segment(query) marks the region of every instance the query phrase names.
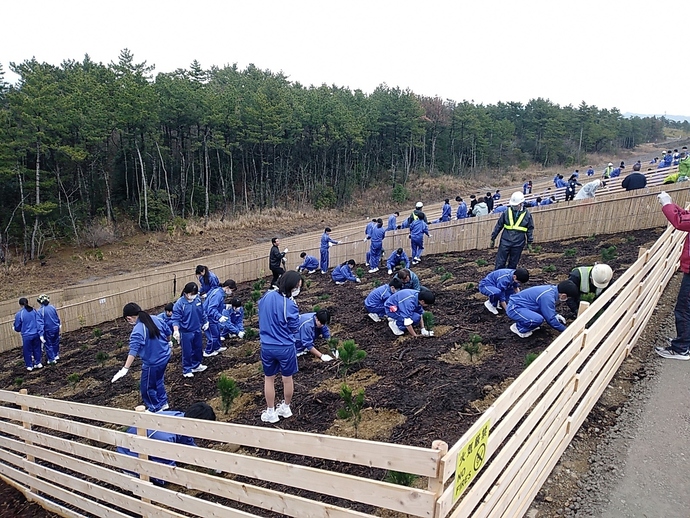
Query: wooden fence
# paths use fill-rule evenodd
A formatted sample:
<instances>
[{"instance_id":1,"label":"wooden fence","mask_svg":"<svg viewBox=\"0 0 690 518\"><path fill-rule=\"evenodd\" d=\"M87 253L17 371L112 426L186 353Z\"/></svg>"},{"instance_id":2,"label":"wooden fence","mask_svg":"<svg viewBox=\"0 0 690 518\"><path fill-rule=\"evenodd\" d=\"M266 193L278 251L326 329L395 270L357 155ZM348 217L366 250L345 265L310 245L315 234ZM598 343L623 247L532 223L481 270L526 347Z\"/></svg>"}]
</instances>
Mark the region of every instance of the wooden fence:
<instances>
[{"instance_id":1,"label":"wooden fence","mask_svg":"<svg viewBox=\"0 0 690 518\"><path fill-rule=\"evenodd\" d=\"M96 516L117 517L136 515L170 517L192 516L251 517L265 510L288 516L336 518L374 516L372 508L397 511L420 517L521 517L572 438L641 334L677 264L685 234L669 227L649 250L641 249L639 259L590 306L582 308L577 319L517 378L456 444L449 448L442 440L423 448L122 410L31 396L0 390L0 477L49 510L68 517ZM345 473L355 466L412 473L429 479L425 490L384 483L377 478ZM148 439L146 429L164 430L223 444L215 448L198 448ZM172 467L149 460L149 456L171 459L185 466ZM139 453L138 459L113 451L119 445ZM151 484L150 478L158 478L188 489ZM138 428L137 436L115 429L124 425ZM270 452L279 452L287 461L272 459ZM354 501L364 505L359 512L351 508ZM139 480L121 470L142 474ZM314 468L313 464L334 466L330 469Z\"/></svg>"}]
</instances>

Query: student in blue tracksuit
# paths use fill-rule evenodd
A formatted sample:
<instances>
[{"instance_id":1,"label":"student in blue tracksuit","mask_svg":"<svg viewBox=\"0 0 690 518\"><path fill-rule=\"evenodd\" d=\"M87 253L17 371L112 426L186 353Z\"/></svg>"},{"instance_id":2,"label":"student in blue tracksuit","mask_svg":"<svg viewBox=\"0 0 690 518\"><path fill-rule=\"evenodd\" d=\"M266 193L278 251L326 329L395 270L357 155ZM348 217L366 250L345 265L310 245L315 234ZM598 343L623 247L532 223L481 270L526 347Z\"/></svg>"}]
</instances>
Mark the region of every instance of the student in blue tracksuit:
<instances>
[{"instance_id":1,"label":"student in blue tracksuit","mask_svg":"<svg viewBox=\"0 0 690 518\"><path fill-rule=\"evenodd\" d=\"M420 262L422 253L424 249L423 243L424 235L425 233L429 238L430 236L427 223L423 219L419 218L420 219L414 219L410 224L410 233L409 237L411 242L412 256L412 265L416 264Z\"/></svg>"},{"instance_id":2,"label":"student in blue tracksuit","mask_svg":"<svg viewBox=\"0 0 690 518\"><path fill-rule=\"evenodd\" d=\"M414 338L418 336L415 331L413 325L420 324L420 334L423 336L433 336L433 332L426 329L422 317L425 310L428 306L434 304L435 296L432 291L425 289L418 291L407 289L403 289L392 294L386 301L384 305L390 329L397 336L403 335L406 329Z\"/></svg>"},{"instance_id":3,"label":"student in blue tracksuit","mask_svg":"<svg viewBox=\"0 0 690 518\"><path fill-rule=\"evenodd\" d=\"M222 314L225 308L225 297L231 295L236 284L234 280L228 279L219 286L211 290L204 302L204 308L209 324L206 335L207 339L203 357L214 357L228 348L221 346L220 335L220 327L230 319Z\"/></svg>"},{"instance_id":4,"label":"student in blue tracksuit","mask_svg":"<svg viewBox=\"0 0 690 518\"><path fill-rule=\"evenodd\" d=\"M164 310L156 316L168 325L170 330L168 334L171 335L173 330L172 327L172 318L174 303L169 303L164 306Z\"/></svg>"},{"instance_id":5,"label":"student in blue tracksuit","mask_svg":"<svg viewBox=\"0 0 690 518\"><path fill-rule=\"evenodd\" d=\"M467 205L460 196L455 197L455 201L459 203L456 213L456 219L460 220L468 217L468 214Z\"/></svg>"},{"instance_id":6,"label":"student in blue tracksuit","mask_svg":"<svg viewBox=\"0 0 690 518\"><path fill-rule=\"evenodd\" d=\"M371 241L370 250L367 259L370 266L369 273L374 273L378 271L382 253L383 253L383 240L385 237L386 230L383 226L382 220L378 219L375 227L371 229L369 237Z\"/></svg>"},{"instance_id":7,"label":"student in blue tracksuit","mask_svg":"<svg viewBox=\"0 0 690 518\"><path fill-rule=\"evenodd\" d=\"M370 292L365 299L364 304L369 316L373 321L378 322L386 315L384 303L394 293L402 288L402 282L397 278L392 278L388 284L379 286Z\"/></svg>"},{"instance_id":8,"label":"student in blue tracksuit","mask_svg":"<svg viewBox=\"0 0 690 518\"><path fill-rule=\"evenodd\" d=\"M173 336L177 342L181 344L183 377L192 378L194 373L203 372L208 367L201 364L203 356L202 331L208 329L209 325L202 300L198 295L198 287L194 281L186 284L180 297L174 304L172 320Z\"/></svg>"},{"instance_id":9,"label":"student in blue tracksuit","mask_svg":"<svg viewBox=\"0 0 690 518\"><path fill-rule=\"evenodd\" d=\"M236 336L241 339L243 338L245 334L243 321L244 319L244 309L241 300L238 298L233 298L230 303L223 312L223 315L229 319L221 325L221 337L229 336Z\"/></svg>"},{"instance_id":10,"label":"student in blue tracksuit","mask_svg":"<svg viewBox=\"0 0 690 518\"><path fill-rule=\"evenodd\" d=\"M327 354L322 354L319 350L314 347L314 342L317 337L320 336L326 339L330 338L330 331L328 327L330 320L330 313L326 310L321 310L316 313L312 312L299 315L299 327L295 337L295 344L297 356L300 356L308 352L318 358L325 362L331 361L335 358Z\"/></svg>"},{"instance_id":11,"label":"student in blue tracksuit","mask_svg":"<svg viewBox=\"0 0 690 518\"><path fill-rule=\"evenodd\" d=\"M292 416L290 405L294 390L293 375L298 372L295 344L295 338L299 325L299 311L294 299L300 293L302 282L300 274L295 271L288 271L279 279L278 290L269 290L258 302L259 333L261 346L261 360L264 373L264 391L267 407L261 414L261 421L271 423L277 423L280 417L288 418ZM275 377L279 372L282 376L284 399L281 405L275 406Z\"/></svg>"},{"instance_id":12,"label":"student in blue tracksuit","mask_svg":"<svg viewBox=\"0 0 690 518\"><path fill-rule=\"evenodd\" d=\"M388 269L388 274L392 275L395 268L400 265L404 268L410 268L410 261L407 255L402 248L399 248L391 254L387 260L386 264Z\"/></svg>"},{"instance_id":13,"label":"student in blue tracksuit","mask_svg":"<svg viewBox=\"0 0 690 518\"><path fill-rule=\"evenodd\" d=\"M594 175L595 173L595 171L591 165L587 168L586 175L589 177Z\"/></svg>"},{"instance_id":14,"label":"student in blue tracksuit","mask_svg":"<svg viewBox=\"0 0 690 518\"><path fill-rule=\"evenodd\" d=\"M339 244L339 241L336 241L330 238L331 229L330 227L326 227L320 241L320 266L322 274L326 274L329 268L329 249L331 246Z\"/></svg>"},{"instance_id":15,"label":"student in blue tracksuit","mask_svg":"<svg viewBox=\"0 0 690 518\"><path fill-rule=\"evenodd\" d=\"M398 229L397 228L397 217L399 216L399 212L397 211L395 212L389 216L386 230L389 231Z\"/></svg>"},{"instance_id":16,"label":"student in blue tracksuit","mask_svg":"<svg viewBox=\"0 0 690 518\"><path fill-rule=\"evenodd\" d=\"M419 292L422 288L420 281L418 277L412 270L408 268L404 268L399 271L393 278L399 279L402 284L402 289L412 289Z\"/></svg>"},{"instance_id":17,"label":"student in blue tracksuit","mask_svg":"<svg viewBox=\"0 0 690 518\"><path fill-rule=\"evenodd\" d=\"M493 193L493 198L496 202L497 201L501 198L500 190L496 190L494 194Z\"/></svg>"},{"instance_id":18,"label":"student in blue tracksuit","mask_svg":"<svg viewBox=\"0 0 690 518\"><path fill-rule=\"evenodd\" d=\"M39 336L45 350L48 364L54 364L59 358L60 338L61 322L56 309L50 302L48 295L42 294L36 300L41 306L36 310L40 318L39 321L40 325Z\"/></svg>"},{"instance_id":19,"label":"student in blue tracksuit","mask_svg":"<svg viewBox=\"0 0 690 518\"><path fill-rule=\"evenodd\" d=\"M478 288L481 293L489 297L489 300L485 301L484 305L493 314L498 315L498 309L505 309L508 301L513 294L520 292L520 283L525 283L529 281L529 273L526 269L520 268L515 269L502 269L496 270L490 273L479 282Z\"/></svg>"},{"instance_id":20,"label":"student in blue tracksuit","mask_svg":"<svg viewBox=\"0 0 690 518\"><path fill-rule=\"evenodd\" d=\"M135 358L140 355L142 362L142 369L140 385L141 396L148 411L155 412L169 408L167 395L164 384L165 372L172 353L167 334L167 325L155 316L150 315L144 311L135 303L130 302L123 307L123 316L128 323L134 326L130 336L129 345L129 352L123 368L114 375L112 382L119 380L127 374Z\"/></svg>"},{"instance_id":21,"label":"student in blue tracksuit","mask_svg":"<svg viewBox=\"0 0 690 518\"><path fill-rule=\"evenodd\" d=\"M319 265L319 261L316 257L306 254L306 252L301 252L300 257L303 261L301 265L297 269L298 272L306 272L309 274L313 273L318 269Z\"/></svg>"},{"instance_id":22,"label":"student in blue tracksuit","mask_svg":"<svg viewBox=\"0 0 690 518\"><path fill-rule=\"evenodd\" d=\"M451 219L452 209L450 204L449 199L445 199L444 204L442 208L442 214L440 218L440 222L446 222L451 221Z\"/></svg>"},{"instance_id":23,"label":"student in blue tracksuit","mask_svg":"<svg viewBox=\"0 0 690 518\"><path fill-rule=\"evenodd\" d=\"M184 412L169 410L157 412L158 414L196 419L200 419L212 421L216 421L216 416L213 410L207 403L201 402L195 402ZM189 446L197 446L193 438L186 436L158 430L147 430L147 437L159 441L184 445ZM176 465L175 461L153 456L149 456L149 460L163 464L175 467ZM118 445L116 452L134 457L138 457L138 453L134 452L127 448ZM155 478L149 479L153 484L160 485L164 485L166 481ZM126 432L135 435L138 430L134 427L130 427ZM139 479L139 474L126 471L124 472Z\"/></svg>"},{"instance_id":24,"label":"student in blue tracksuit","mask_svg":"<svg viewBox=\"0 0 690 518\"><path fill-rule=\"evenodd\" d=\"M525 289L511 296L506 307L506 315L516 322L511 325L510 330L522 338L528 337L545 322L555 329L561 332L565 330L566 319L561 315L557 313L556 306L557 302L564 302L579 295L578 287L571 281L567 280L556 285L543 285Z\"/></svg>"},{"instance_id":25,"label":"student in blue tracksuit","mask_svg":"<svg viewBox=\"0 0 690 518\"><path fill-rule=\"evenodd\" d=\"M371 234L372 230L376 227L378 220L375 218L368 222L365 228L365 236L364 241L371 240ZM369 266L370 262L370 250L365 253L365 266Z\"/></svg>"},{"instance_id":26,"label":"student in blue tracksuit","mask_svg":"<svg viewBox=\"0 0 690 518\"><path fill-rule=\"evenodd\" d=\"M38 312L28 303L28 299L23 297L19 299L19 305L23 308L15 314L14 325L14 330L21 333L22 339L22 351L27 371L32 371L34 368L39 369L43 367L42 362L42 355L40 335L41 324Z\"/></svg>"},{"instance_id":27,"label":"student in blue tracksuit","mask_svg":"<svg viewBox=\"0 0 690 518\"><path fill-rule=\"evenodd\" d=\"M199 295L203 298L205 298L211 289L220 285L220 282L218 278L214 273L209 270L207 266L201 265L197 265L195 272L198 277L199 285Z\"/></svg>"},{"instance_id":28,"label":"student in blue tracksuit","mask_svg":"<svg viewBox=\"0 0 690 518\"><path fill-rule=\"evenodd\" d=\"M356 262L351 259L344 262L338 266L334 269L331 275L332 279L337 285L341 285L348 281L360 283L362 281L354 275L353 270L356 265Z\"/></svg>"}]
</instances>

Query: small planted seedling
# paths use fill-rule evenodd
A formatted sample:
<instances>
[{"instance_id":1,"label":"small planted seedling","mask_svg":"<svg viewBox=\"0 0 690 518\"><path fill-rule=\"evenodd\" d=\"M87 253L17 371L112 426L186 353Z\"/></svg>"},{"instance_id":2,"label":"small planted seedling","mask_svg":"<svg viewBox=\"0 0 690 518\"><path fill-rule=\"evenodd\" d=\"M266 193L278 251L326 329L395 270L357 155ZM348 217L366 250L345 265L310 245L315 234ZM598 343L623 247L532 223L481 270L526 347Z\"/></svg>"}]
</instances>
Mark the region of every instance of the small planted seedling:
<instances>
[{"instance_id":1,"label":"small planted seedling","mask_svg":"<svg viewBox=\"0 0 690 518\"><path fill-rule=\"evenodd\" d=\"M473 362L473 358L479 353L479 344L477 343L468 342L463 345L463 349L467 352L470 357L470 361Z\"/></svg>"},{"instance_id":2,"label":"small planted seedling","mask_svg":"<svg viewBox=\"0 0 690 518\"><path fill-rule=\"evenodd\" d=\"M245 331L244 339L247 340L255 339L258 334L255 328L246 328Z\"/></svg>"},{"instance_id":3,"label":"small planted seedling","mask_svg":"<svg viewBox=\"0 0 690 518\"><path fill-rule=\"evenodd\" d=\"M617 247L613 245L606 248L602 249L601 255L603 260L606 261L610 261L616 258L617 256Z\"/></svg>"},{"instance_id":4,"label":"small planted seedling","mask_svg":"<svg viewBox=\"0 0 690 518\"><path fill-rule=\"evenodd\" d=\"M412 485L419 476L413 474L395 471L387 471L384 481L390 483L404 486L411 487Z\"/></svg>"},{"instance_id":5,"label":"small planted seedling","mask_svg":"<svg viewBox=\"0 0 690 518\"><path fill-rule=\"evenodd\" d=\"M556 271L556 266L554 265L547 265L542 269L543 273L551 273Z\"/></svg>"},{"instance_id":6,"label":"small planted seedling","mask_svg":"<svg viewBox=\"0 0 690 518\"><path fill-rule=\"evenodd\" d=\"M77 373L73 373L67 376L67 381L72 385L73 389L80 380L80 375Z\"/></svg>"},{"instance_id":7,"label":"small planted seedling","mask_svg":"<svg viewBox=\"0 0 690 518\"><path fill-rule=\"evenodd\" d=\"M587 293L585 294L581 294L580 297L580 301L585 301L589 303L593 302L597 294L593 293Z\"/></svg>"},{"instance_id":8,"label":"small planted seedling","mask_svg":"<svg viewBox=\"0 0 690 518\"><path fill-rule=\"evenodd\" d=\"M458 263L462 263L466 261L466 258L462 257L459 257L457 260Z\"/></svg>"},{"instance_id":9,"label":"small planted seedling","mask_svg":"<svg viewBox=\"0 0 690 518\"><path fill-rule=\"evenodd\" d=\"M247 301L244 305L244 310L247 317L251 318L255 313L255 305L253 301Z\"/></svg>"},{"instance_id":10,"label":"small planted seedling","mask_svg":"<svg viewBox=\"0 0 690 518\"><path fill-rule=\"evenodd\" d=\"M261 297L261 291L259 290L255 290L253 291L252 291L250 296L252 300L252 301L256 303Z\"/></svg>"},{"instance_id":11,"label":"small planted seedling","mask_svg":"<svg viewBox=\"0 0 690 518\"><path fill-rule=\"evenodd\" d=\"M327 293L325 293L318 296L318 300L325 301L329 300L331 295Z\"/></svg>"},{"instance_id":12,"label":"small planted seedling","mask_svg":"<svg viewBox=\"0 0 690 518\"><path fill-rule=\"evenodd\" d=\"M438 266L433 269L433 270L435 274L441 275L445 273L446 271L446 269L442 266Z\"/></svg>"},{"instance_id":13,"label":"small planted seedling","mask_svg":"<svg viewBox=\"0 0 690 518\"><path fill-rule=\"evenodd\" d=\"M357 437L358 431L358 427L362 418L361 412L364 404L365 394L364 389L360 389L354 397L352 391L344 382L341 387L340 396L343 402L343 407L339 409L337 414L340 419L345 419L352 422L355 432L355 437Z\"/></svg>"},{"instance_id":14,"label":"small planted seedling","mask_svg":"<svg viewBox=\"0 0 690 518\"><path fill-rule=\"evenodd\" d=\"M435 321L433 313L429 311L425 311L422 316L423 321L424 323L424 327L429 331L433 330L435 323Z\"/></svg>"},{"instance_id":15,"label":"small planted seedling","mask_svg":"<svg viewBox=\"0 0 690 518\"><path fill-rule=\"evenodd\" d=\"M440 282L443 283L453 278L453 274L450 272L445 272L441 277Z\"/></svg>"},{"instance_id":16,"label":"small planted seedling","mask_svg":"<svg viewBox=\"0 0 690 518\"><path fill-rule=\"evenodd\" d=\"M485 260L483 259L479 259L475 261L478 267L483 267L487 265L489 263Z\"/></svg>"},{"instance_id":17,"label":"small planted seedling","mask_svg":"<svg viewBox=\"0 0 690 518\"><path fill-rule=\"evenodd\" d=\"M16 377L14 380L14 385L17 386L21 386L24 381L24 378L22 377Z\"/></svg>"},{"instance_id":18,"label":"small planted seedling","mask_svg":"<svg viewBox=\"0 0 690 518\"><path fill-rule=\"evenodd\" d=\"M260 292L263 288L265 283L265 279L259 279L253 283L252 288L253 291L258 291Z\"/></svg>"},{"instance_id":19,"label":"small planted seedling","mask_svg":"<svg viewBox=\"0 0 690 518\"><path fill-rule=\"evenodd\" d=\"M105 363L109 358L108 352L100 351L96 354L96 360L102 367Z\"/></svg>"},{"instance_id":20,"label":"small planted seedling","mask_svg":"<svg viewBox=\"0 0 690 518\"><path fill-rule=\"evenodd\" d=\"M566 257L575 257L577 254L577 249L573 248L567 248L569 249L565 249L563 255Z\"/></svg>"},{"instance_id":21,"label":"small planted seedling","mask_svg":"<svg viewBox=\"0 0 690 518\"><path fill-rule=\"evenodd\" d=\"M348 371L366 358L367 353L358 347L354 340L344 340L338 349L339 357L342 363L341 371L346 380Z\"/></svg>"},{"instance_id":22,"label":"small planted seedling","mask_svg":"<svg viewBox=\"0 0 690 518\"><path fill-rule=\"evenodd\" d=\"M381 285L381 281L378 279L374 279L374 281L372 283L373 287L376 288L380 286Z\"/></svg>"},{"instance_id":23,"label":"small planted seedling","mask_svg":"<svg viewBox=\"0 0 690 518\"><path fill-rule=\"evenodd\" d=\"M473 290L475 287L475 285L471 282L467 284L466 289L466 290L470 291L468 290Z\"/></svg>"},{"instance_id":24,"label":"small planted seedling","mask_svg":"<svg viewBox=\"0 0 690 518\"><path fill-rule=\"evenodd\" d=\"M539 353L527 353L526 357L525 358L525 367L528 367L539 355Z\"/></svg>"},{"instance_id":25,"label":"small planted seedling","mask_svg":"<svg viewBox=\"0 0 690 518\"><path fill-rule=\"evenodd\" d=\"M534 245L532 248L532 252L536 254L541 253L542 249L542 246L540 245Z\"/></svg>"},{"instance_id":26,"label":"small planted seedling","mask_svg":"<svg viewBox=\"0 0 690 518\"><path fill-rule=\"evenodd\" d=\"M340 346L340 340L336 338L332 337L327 340L327 344L330 351L337 351L339 346Z\"/></svg>"},{"instance_id":27,"label":"small planted seedling","mask_svg":"<svg viewBox=\"0 0 690 518\"><path fill-rule=\"evenodd\" d=\"M240 394L240 390L235 380L226 376L222 373L217 384L218 389L221 395L221 400L224 413L227 414L233 402Z\"/></svg>"},{"instance_id":28,"label":"small planted seedling","mask_svg":"<svg viewBox=\"0 0 690 518\"><path fill-rule=\"evenodd\" d=\"M363 268L359 267L356 270L356 277L361 279L363 276L365 272L365 271Z\"/></svg>"},{"instance_id":29,"label":"small planted seedling","mask_svg":"<svg viewBox=\"0 0 690 518\"><path fill-rule=\"evenodd\" d=\"M317 304L313 306L312 311L313 312L315 313L321 310L321 306Z\"/></svg>"},{"instance_id":30,"label":"small planted seedling","mask_svg":"<svg viewBox=\"0 0 690 518\"><path fill-rule=\"evenodd\" d=\"M92 333L94 338L98 339L99 338L103 335L102 330L99 328L95 328Z\"/></svg>"},{"instance_id":31,"label":"small planted seedling","mask_svg":"<svg viewBox=\"0 0 690 518\"><path fill-rule=\"evenodd\" d=\"M308 288L311 286L311 280L306 280L305 286Z\"/></svg>"}]
</instances>

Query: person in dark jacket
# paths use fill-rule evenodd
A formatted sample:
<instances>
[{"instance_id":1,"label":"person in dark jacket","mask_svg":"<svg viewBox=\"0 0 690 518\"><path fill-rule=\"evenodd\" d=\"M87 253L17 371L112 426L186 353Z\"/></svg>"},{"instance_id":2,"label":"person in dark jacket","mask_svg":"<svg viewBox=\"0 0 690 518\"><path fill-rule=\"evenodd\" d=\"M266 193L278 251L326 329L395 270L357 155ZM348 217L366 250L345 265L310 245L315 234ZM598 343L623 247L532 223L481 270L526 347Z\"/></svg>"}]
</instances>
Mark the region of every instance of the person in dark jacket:
<instances>
[{"instance_id":1,"label":"person in dark jacket","mask_svg":"<svg viewBox=\"0 0 690 518\"><path fill-rule=\"evenodd\" d=\"M501 238L495 264L495 270L506 268L516 269L523 250L526 245L531 250L534 226L532 216L523 206L524 202L524 195L519 191L512 194L509 203L509 209L500 215L491 236L491 247L495 247L495 241L502 230Z\"/></svg>"},{"instance_id":2,"label":"person in dark jacket","mask_svg":"<svg viewBox=\"0 0 690 518\"><path fill-rule=\"evenodd\" d=\"M565 192L565 201L569 201L574 199L576 191L576 187L582 185L577 181L577 177L573 174L569 179Z\"/></svg>"},{"instance_id":3,"label":"person in dark jacket","mask_svg":"<svg viewBox=\"0 0 690 518\"><path fill-rule=\"evenodd\" d=\"M288 250L286 247L282 253L279 248L280 244L279 238L275 237L271 239L272 245L269 256L269 268L273 274L271 282L272 287L276 286L278 280L285 272L283 267L284 263L284 259Z\"/></svg>"},{"instance_id":4,"label":"person in dark jacket","mask_svg":"<svg viewBox=\"0 0 690 518\"><path fill-rule=\"evenodd\" d=\"M647 179L645 175L641 173L637 172L633 172L624 178L621 185L627 191L642 189L646 187L647 183Z\"/></svg>"},{"instance_id":5,"label":"person in dark jacket","mask_svg":"<svg viewBox=\"0 0 690 518\"><path fill-rule=\"evenodd\" d=\"M597 298L611 283L613 276L613 271L608 264L598 263L593 266L583 266L574 268L569 275L569 279L580 289L577 297L569 298L567 302L570 309L577 315L579 308L580 296L591 293Z\"/></svg>"},{"instance_id":6,"label":"person in dark jacket","mask_svg":"<svg viewBox=\"0 0 690 518\"><path fill-rule=\"evenodd\" d=\"M488 211L490 214L493 210L494 206L494 200L491 193L487 192L485 197L484 198L484 202L486 203Z\"/></svg>"}]
</instances>

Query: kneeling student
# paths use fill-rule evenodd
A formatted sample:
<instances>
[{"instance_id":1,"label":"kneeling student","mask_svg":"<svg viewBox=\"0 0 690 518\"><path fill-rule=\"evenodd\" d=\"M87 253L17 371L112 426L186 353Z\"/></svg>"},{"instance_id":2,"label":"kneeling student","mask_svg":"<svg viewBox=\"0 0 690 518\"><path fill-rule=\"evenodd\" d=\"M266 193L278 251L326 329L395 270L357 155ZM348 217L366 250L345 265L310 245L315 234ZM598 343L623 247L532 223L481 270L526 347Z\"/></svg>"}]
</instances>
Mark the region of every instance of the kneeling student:
<instances>
[{"instance_id":1,"label":"kneeling student","mask_svg":"<svg viewBox=\"0 0 690 518\"><path fill-rule=\"evenodd\" d=\"M520 268L515 269L501 269L493 271L480 281L478 288L481 293L489 297L489 300L485 301L484 305L493 314L498 315L498 309L505 309L508 301L513 294L520 292L520 283L525 283L529 281L529 273L526 269Z\"/></svg>"},{"instance_id":2,"label":"kneeling student","mask_svg":"<svg viewBox=\"0 0 690 518\"><path fill-rule=\"evenodd\" d=\"M364 302L364 306L368 312L368 315L373 321L378 322L386 316L385 303L388 298L394 293L402 288L402 282L397 278L393 278L388 284L377 287L368 294Z\"/></svg>"},{"instance_id":3,"label":"kneeling student","mask_svg":"<svg viewBox=\"0 0 690 518\"><path fill-rule=\"evenodd\" d=\"M566 319L556 311L556 303L568 301L566 299L577 297L579 293L578 288L572 281L567 280L556 285L545 285L528 288L511 296L506 308L506 315L516 322L511 325L510 330L521 338L527 338L545 322L558 331L563 332L566 328Z\"/></svg>"},{"instance_id":4,"label":"kneeling student","mask_svg":"<svg viewBox=\"0 0 690 518\"><path fill-rule=\"evenodd\" d=\"M316 257L306 254L306 252L302 252L299 257L302 258L303 262L297 269L298 272L306 272L309 274L315 273L319 266L319 261Z\"/></svg>"},{"instance_id":5,"label":"kneeling student","mask_svg":"<svg viewBox=\"0 0 690 518\"><path fill-rule=\"evenodd\" d=\"M245 334L243 322L244 316L244 309L241 300L238 298L233 298L230 303L222 313L227 319L221 326L221 340L228 336L235 336L241 339L243 338Z\"/></svg>"},{"instance_id":6,"label":"kneeling student","mask_svg":"<svg viewBox=\"0 0 690 518\"><path fill-rule=\"evenodd\" d=\"M362 281L354 275L353 270L356 264L356 263L353 259L344 262L338 266L334 269L331 275L334 282L338 285L344 284L348 281L360 283Z\"/></svg>"},{"instance_id":7,"label":"kneeling student","mask_svg":"<svg viewBox=\"0 0 690 518\"><path fill-rule=\"evenodd\" d=\"M391 275L398 265L402 265L403 268L410 268L410 261L407 255L402 248L399 248L391 254L387 260L388 275Z\"/></svg>"},{"instance_id":8,"label":"kneeling student","mask_svg":"<svg viewBox=\"0 0 690 518\"><path fill-rule=\"evenodd\" d=\"M434 304L435 298L435 293L423 287L420 291L409 289L405 289L398 291L390 296L385 303L386 315L389 321L389 326L393 333L397 336L403 335L406 329L414 338L418 336L415 331L413 325L420 324L420 334L423 336L433 336L433 331L430 331L425 328L422 316L427 306Z\"/></svg>"},{"instance_id":9,"label":"kneeling student","mask_svg":"<svg viewBox=\"0 0 690 518\"><path fill-rule=\"evenodd\" d=\"M308 352L325 362L333 361L333 357L327 354L322 354L319 350L314 347L314 341L316 337L320 335L324 338L330 338L330 331L328 327L330 320L330 316L327 310L319 310L321 311L301 314L299 320L299 327L295 337L295 346L298 357Z\"/></svg>"}]
</instances>

